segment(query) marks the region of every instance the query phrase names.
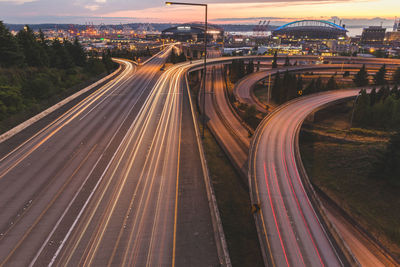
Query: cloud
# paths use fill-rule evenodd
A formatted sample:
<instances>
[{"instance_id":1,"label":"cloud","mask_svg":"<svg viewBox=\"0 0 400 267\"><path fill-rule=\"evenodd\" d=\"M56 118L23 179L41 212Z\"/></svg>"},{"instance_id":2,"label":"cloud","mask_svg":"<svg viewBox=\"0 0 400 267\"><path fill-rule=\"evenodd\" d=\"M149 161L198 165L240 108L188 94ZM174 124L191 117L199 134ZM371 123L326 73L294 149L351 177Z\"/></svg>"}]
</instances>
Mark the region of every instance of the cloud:
<instances>
[{"instance_id":1,"label":"cloud","mask_svg":"<svg viewBox=\"0 0 400 267\"><path fill-rule=\"evenodd\" d=\"M98 5L86 5L83 7L91 11L95 11L99 9L100 6Z\"/></svg>"},{"instance_id":2,"label":"cloud","mask_svg":"<svg viewBox=\"0 0 400 267\"><path fill-rule=\"evenodd\" d=\"M28 2L33 2L38 0L0 0L0 3L16 4L22 4Z\"/></svg>"},{"instance_id":3,"label":"cloud","mask_svg":"<svg viewBox=\"0 0 400 267\"><path fill-rule=\"evenodd\" d=\"M59 21L59 18L72 18L80 17L87 18L82 21L90 21L94 18L120 17L126 21L130 19L159 22L185 22L199 19L199 9L190 7L165 7L165 0L0 0L0 19L6 22L12 21L22 23L29 21L37 21L41 18L46 18L46 22ZM235 22L263 20L274 20L278 21L323 16L327 19L333 16L351 17L371 17L375 16L388 17L394 17L400 8L400 0L201 0L209 5L209 20L217 22ZM190 2L197 2L200 0L184 0Z\"/></svg>"}]
</instances>

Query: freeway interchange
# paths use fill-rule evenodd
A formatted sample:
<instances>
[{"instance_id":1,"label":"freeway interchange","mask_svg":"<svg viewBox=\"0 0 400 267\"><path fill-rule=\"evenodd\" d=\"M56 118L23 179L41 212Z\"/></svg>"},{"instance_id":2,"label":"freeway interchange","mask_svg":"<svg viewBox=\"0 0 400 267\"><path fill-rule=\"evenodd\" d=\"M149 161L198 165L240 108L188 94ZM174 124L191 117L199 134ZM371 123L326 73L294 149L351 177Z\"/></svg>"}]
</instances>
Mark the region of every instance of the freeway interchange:
<instances>
[{"instance_id":1,"label":"freeway interchange","mask_svg":"<svg viewBox=\"0 0 400 267\"><path fill-rule=\"evenodd\" d=\"M7 141L3 141L0 163L0 266L113 266L165 266L230 266L229 255L212 190L207 182L202 149L186 78L188 72L200 69L202 62L176 64L161 73L160 68L166 61L172 48L168 47L140 67L127 60L115 59L123 67L120 73L25 140L6 151ZM224 93L221 64L229 63L233 58L213 58L208 63L217 67L208 70L207 90L212 93L206 96L206 114L210 118L209 126L218 137L243 173L249 172L250 195L253 201L260 204L261 210L258 224L260 239L266 263L275 266L342 266L348 263L341 249L332 238L304 187L295 158L295 142L299 127L306 116L321 106L340 99L355 96L359 90L344 90L298 99L277 110L264 120L252 140L247 136L248 132L228 107ZM376 59L330 58L333 63L365 63L377 65L383 63ZM270 62L272 57L245 57ZM315 57L298 57L298 59L314 61ZM393 65L397 62L382 60Z\"/></svg>"}]
</instances>

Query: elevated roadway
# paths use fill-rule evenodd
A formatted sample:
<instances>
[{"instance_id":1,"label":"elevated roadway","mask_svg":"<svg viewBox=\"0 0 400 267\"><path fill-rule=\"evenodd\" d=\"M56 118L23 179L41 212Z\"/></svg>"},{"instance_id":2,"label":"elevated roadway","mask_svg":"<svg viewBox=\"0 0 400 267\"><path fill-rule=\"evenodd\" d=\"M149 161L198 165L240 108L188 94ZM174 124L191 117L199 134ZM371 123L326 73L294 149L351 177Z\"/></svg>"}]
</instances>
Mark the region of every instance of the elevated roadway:
<instances>
[{"instance_id":1,"label":"elevated roadway","mask_svg":"<svg viewBox=\"0 0 400 267\"><path fill-rule=\"evenodd\" d=\"M336 247L331 242L330 237L327 232L315 210L304 187L296 164L294 146L296 136L304 119L313 111L319 107L336 100L357 95L359 90L341 90L297 99L279 108L265 119L256 131L250 151L249 167L249 179L251 196L253 203L260 203L260 215L265 243L271 256L270 261L273 265L280 266L343 266L344 264Z\"/></svg>"},{"instance_id":2,"label":"elevated roadway","mask_svg":"<svg viewBox=\"0 0 400 267\"><path fill-rule=\"evenodd\" d=\"M335 262L339 265L346 264L340 260L339 253L336 254L337 247L330 243L330 237L325 232L325 228L320 226L319 235L317 226L321 219L313 212L313 208L308 199L308 195L303 191L301 195L294 194L295 182L291 182L293 189L293 196L287 195L289 191L279 188L279 184L285 182L284 180L295 179L292 175L296 166L282 172L286 175L282 177L281 170L277 171L278 167L266 166L265 171L273 173L276 177L269 185L272 198L271 203L276 200L281 192L283 198L274 207L274 212L278 213L276 224L286 234L292 232L292 239L281 240L290 244L297 240L298 244L293 244L291 249L298 247L296 256L286 256L284 261L276 261L274 253L285 255L283 251L267 251L266 255L270 255L270 264L278 266L297 265L301 259L305 266L312 265L325 265L330 266ZM223 86L222 67L216 66L212 71L211 67L208 74L212 81L206 83L206 113L209 120L208 125L220 144L240 171L247 162L246 142L242 140L248 139L246 131L231 111ZM382 266L395 264L383 254L375 249L372 244L329 210L325 210L328 218L336 227L362 266ZM303 114L302 120L297 122L296 131L306 116L315 109L339 99L355 96L359 90L352 91L334 92L325 93L333 96L313 106L307 102L302 105L309 107ZM289 208L286 203L290 198L295 199L298 206L297 215L301 212L304 225L302 230L297 225L296 216L288 212L295 210L293 207ZM264 217L261 217L263 234L265 248L269 247L269 239L277 239L279 233L266 230ZM242 84L243 90L249 92L254 83L264 78L266 74L256 73L248 76L247 89ZM265 143L256 145L262 147L263 151L280 151L274 146L275 140L268 137L264 137ZM265 206L264 200L269 195L265 192L258 194L254 193L255 184L250 182L253 193L253 203L261 203ZM319 65L317 66L302 66L306 71L309 67L315 70L337 69L337 66ZM287 128L276 124L270 127L275 129L275 136L286 132ZM294 142L293 136L282 136L282 139L287 139L286 143ZM307 230L309 234L308 247L303 247L307 240L301 242L301 238L307 238ZM276 120L292 125L292 121L286 122L288 118L281 118ZM286 222L278 222L281 218L286 219L290 220L286 224L290 228L284 228ZM299 208L302 201L308 204L308 211L303 207ZM282 159L286 162L291 162L295 157ZM301 71L302 67L293 67L295 71ZM354 65L343 66L347 69L354 68ZM314 258L310 257L310 251L314 250ZM331 250L331 255L322 255L327 251ZM272 162L268 157L264 162ZM310 224L310 217L306 220L306 216L312 215ZM302 186L299 179L297 186ZM274 216L269 216L270 221ZM289 113L295 113L292 109ZM284 158L285 152L281 152ZM263 181L266 181L266 173ZM273 191L271 186L275 186ZM290 249L285 248L285 252ZM256 166L253 171L256 172ZM285 245L281 245L283 249ZM319 250L323 250L322 254Z\"/></svg>"},{"instance_id":3,"label":"elevated roadway","mask_svg":"<svg viewBox=\"0 0 400 267\"><path fill-rule=\"evenodd\" d=\"M249 105L255 105L257 109L261 112L267 112L265 105L261 103L254 96L253 92L253 88L256 83L269 77L277 74L277 72L283 73L287 71L298 73L298 72L317 71L321 71L342 72L347 70L358 71L363 64L356 63L354 64L324 64L312 65L310 64L306 65L283 67L257 72L248 75L236 83L234 89L234 93L239 102L248 104ZM376 62L372 65L366 64L366 69L377 71L381 65L378 66ZM271 82L273 82L273 78L271 78ZM395 67L393 65L391 68Z\"/></svg>"}]
</instances>

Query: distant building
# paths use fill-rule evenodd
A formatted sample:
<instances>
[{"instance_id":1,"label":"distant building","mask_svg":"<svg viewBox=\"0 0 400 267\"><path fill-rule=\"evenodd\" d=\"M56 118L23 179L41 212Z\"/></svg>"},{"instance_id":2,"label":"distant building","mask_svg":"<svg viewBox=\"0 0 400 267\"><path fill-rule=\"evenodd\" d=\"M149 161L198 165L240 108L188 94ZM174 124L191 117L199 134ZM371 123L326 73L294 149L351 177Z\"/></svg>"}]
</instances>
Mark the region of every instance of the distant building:
<instances>
[{"instance_id":1,"label":"distant building","mask_svg":"<svg viewBox=\"0 0 400 267\"><path fill-rule=\"evenodd\" d=\"M400 32L400 20L396 17L393 28L393 32L397 32L396 31Z\"/></svg>"},{"instance_id":2,"label":"distant building","mask_svg":"<svg viewBox=\"0 0 400 267\"><path fill-rule=\"evenodd\" d=\"M191 41L196 42L204 42L204 34L205 30L204 25L200 24L185 24L169 28L162 31L161 38L168 39L173 39L178 41L189 42ZM218 27L212 25L208 25L207 34L207 38L208 42L223 42L224 34L224 30Z\"/></svg>"},{"instance_id":3,"label":"distant building","mask_svg":"<svg viewBox=\"0 0 400 267\"><path fill-rule=\"evenodd\" d=\"M381 26L371 26L367 28L364 28L362 33L361 40L361 44L364 45L383 45L383 44L385 37L386 28L384 28Z\"/></svg>"},{"instance_id":4,"label":"distant building","mask_svg":"<svg viewBox=\"0 0 400 267\"><path fill-rule=\"evenodd\" d=\"M399 46L400 44L400 31L394 31L392 32L387 32L385 38L385 42L390 45L397 46Z\"/></svg>"}]
</instances>

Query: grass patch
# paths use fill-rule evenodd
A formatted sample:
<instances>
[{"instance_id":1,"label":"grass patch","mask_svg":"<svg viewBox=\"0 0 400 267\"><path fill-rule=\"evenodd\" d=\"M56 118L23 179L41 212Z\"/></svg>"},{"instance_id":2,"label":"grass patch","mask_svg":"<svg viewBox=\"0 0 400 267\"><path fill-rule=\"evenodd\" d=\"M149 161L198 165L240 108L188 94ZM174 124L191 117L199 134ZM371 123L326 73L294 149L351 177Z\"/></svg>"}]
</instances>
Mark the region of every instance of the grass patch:
<instances>
[{"instance_id":1,"label":"grass patch","mask_svg":"<svg viewBox=\"0 0 400 267\"><path fill-rule=\"evenodd\" d=\"M251 206L249 194L240 177L236 172L230 162L209 131L206 128L205 135L203 142L211 180L213 184L222 221L228 245L229 251L233 266L264 266L262 256L260 251L259 242L253 217L251 213Z\"/></svg>"},{"instance_id":2,"label":"grass patch","mask_svg":"<svg viewBox=\"0 0 400 267\"><path fill-rule=\"evenodd\" d=\"M393 134L391 133L382 131L366 129L362 128L351 128L350 131L351 134L361 135L365 136L376 137L389 137Z\"/></svg>"},{"instance_id":3,"label":"grass patch","mask_svg":"<svg viewBox=\"0 0 400 267\"><path fill-rule=\"evenodd\" d=\"M386 150L387 142L337 142L333 140L322 141L312 137L306 132L301 132L300 146L303 163L309 176L313 183L322 190L340 206L395 255L400 258L400 198L399 194L400 186L393 185L388 179L375 171L377 166ZM360 131L355 131L363 135L373 133L364 130Z\"/></svg>"}]
</instances>

